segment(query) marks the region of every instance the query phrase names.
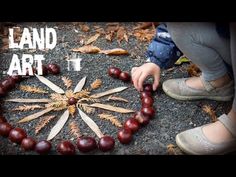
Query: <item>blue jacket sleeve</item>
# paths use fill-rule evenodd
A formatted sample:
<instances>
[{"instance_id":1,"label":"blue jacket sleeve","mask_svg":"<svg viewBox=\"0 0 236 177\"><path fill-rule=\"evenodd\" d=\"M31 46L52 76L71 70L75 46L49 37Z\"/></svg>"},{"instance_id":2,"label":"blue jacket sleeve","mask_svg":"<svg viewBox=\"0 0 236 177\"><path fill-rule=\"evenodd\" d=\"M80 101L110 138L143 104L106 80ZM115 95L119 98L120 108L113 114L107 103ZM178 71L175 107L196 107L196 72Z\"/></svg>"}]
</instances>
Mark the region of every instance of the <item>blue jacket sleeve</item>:
<instances>
[{"instance_id":1,"label":"blue jacket sleeve","mask_svg":"<svg viewBox=\"0 0 236 177\"><path fill-rule=\"evenodd\" d=\"M156 34L154 38L150 44L147 51L146 55L148 60L147 61L157 64L160 68L165 69L171 67L179 57L183 55L184 54L180 51L172 40L170 35L167 30L167 28L165 24L162 24L157 27Z\"/></svg>"}]
</instances>

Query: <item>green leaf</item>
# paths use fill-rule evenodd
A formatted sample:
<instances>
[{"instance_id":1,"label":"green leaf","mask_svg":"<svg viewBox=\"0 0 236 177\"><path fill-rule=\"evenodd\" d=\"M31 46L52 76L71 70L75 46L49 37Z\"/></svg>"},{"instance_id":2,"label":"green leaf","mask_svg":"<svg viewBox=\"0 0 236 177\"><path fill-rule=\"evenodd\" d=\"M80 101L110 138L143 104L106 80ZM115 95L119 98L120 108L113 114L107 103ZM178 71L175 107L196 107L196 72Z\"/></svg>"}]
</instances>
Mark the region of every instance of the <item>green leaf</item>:
<instances>
[{"instance_id":1,"label":"green leaf","mask_svg":"<svg viewBox=\"0 0 236 177\"><path fill-rule=\"evenodd\" d=\"M180 57L175 63L175 65L180 65L184 63L188 63L191 61L186 57Z\"/></svg>"}]
</instances>

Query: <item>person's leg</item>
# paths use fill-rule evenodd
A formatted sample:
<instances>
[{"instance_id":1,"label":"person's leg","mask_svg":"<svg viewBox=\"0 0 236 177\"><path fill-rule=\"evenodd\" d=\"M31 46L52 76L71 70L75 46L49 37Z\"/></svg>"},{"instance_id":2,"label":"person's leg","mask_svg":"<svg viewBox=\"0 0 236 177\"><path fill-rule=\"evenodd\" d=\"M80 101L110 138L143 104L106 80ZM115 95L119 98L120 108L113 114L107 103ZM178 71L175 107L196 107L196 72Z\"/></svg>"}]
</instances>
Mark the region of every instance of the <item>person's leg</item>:
<instances>
[{"instance_id":1,"label":"person's leg","mask_svg":"<svg viewBox=\"0 0 236 177\"><path fill-rule=\"evenodd\" d=\"M162 86L165 93L170 96L176 99L184 100L203 99L210 99L222 101L227 101L233 98L233 82L227 73L229 72L226 63L232 65L231 61L230 52L230 44L229 40L219 36L216 30L216 27L214 23L198 23L194 22L188 23L175 23L171 22L166 24L169 32L173 40L179 49L194 63L201 69L202 73L202 77L185 78L177 80L169 80L164 82Z\"/></svg>"}]
</instances>

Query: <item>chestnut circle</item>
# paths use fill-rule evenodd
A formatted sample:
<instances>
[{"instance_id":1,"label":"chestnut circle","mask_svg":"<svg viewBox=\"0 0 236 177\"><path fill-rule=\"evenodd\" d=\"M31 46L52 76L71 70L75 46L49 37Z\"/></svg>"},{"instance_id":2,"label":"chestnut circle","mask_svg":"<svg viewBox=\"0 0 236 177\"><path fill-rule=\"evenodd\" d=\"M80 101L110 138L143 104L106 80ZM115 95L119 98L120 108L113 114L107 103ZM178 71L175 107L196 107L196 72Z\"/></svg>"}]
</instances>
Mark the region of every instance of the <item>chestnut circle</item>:
<instances>
[{"instance_id":1,"label":"chestnut circle","mask_svg":"<svg viewBox=\"0 0 236 177\"><path fill-rule=\"evenodd\" d=\"M122 128L118 132L117 137L121 144L128 144L132 141L133 137L133 134L137 132L140 128L146 126L154 116L155 112L153 105L154 101L152 96L153 90L152 84L148 83L147 83L143 85L143 90L140 94L141 101L142 105L142 110L138 111L131 117L126 120ZM128 72L122 72L120 68L115 67L111 67L108 69L108 73L112 78L119 79L125 82L131 81L131 83L133 82Z\"/></svg>"}]
</instances>

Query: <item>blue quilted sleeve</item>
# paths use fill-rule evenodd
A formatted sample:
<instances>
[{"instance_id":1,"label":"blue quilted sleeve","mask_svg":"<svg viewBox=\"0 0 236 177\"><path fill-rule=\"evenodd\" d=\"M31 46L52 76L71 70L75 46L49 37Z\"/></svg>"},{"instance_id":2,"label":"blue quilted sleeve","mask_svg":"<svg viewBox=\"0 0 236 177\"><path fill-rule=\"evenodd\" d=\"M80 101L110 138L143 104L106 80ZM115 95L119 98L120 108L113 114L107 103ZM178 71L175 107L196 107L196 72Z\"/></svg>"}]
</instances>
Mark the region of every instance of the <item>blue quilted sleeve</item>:
<instances>
[{"instance_id":1,"label":"blue quilted sleeve","mask_svg":"<svg viewBox=\"0 0 236 177\"><path fill-rule=\"evenodd\" d=\"M158 65L160 68L165 69L171 67L179 57L183 55L184 54L180 51L172 40L170 35L168 32L165 24L162 24L157 27L156 37L155 35L155 37L152 41L149 46L146 54L147 56L147 60L148 62L152 62Z\"/></svg>"}]
</instances>

